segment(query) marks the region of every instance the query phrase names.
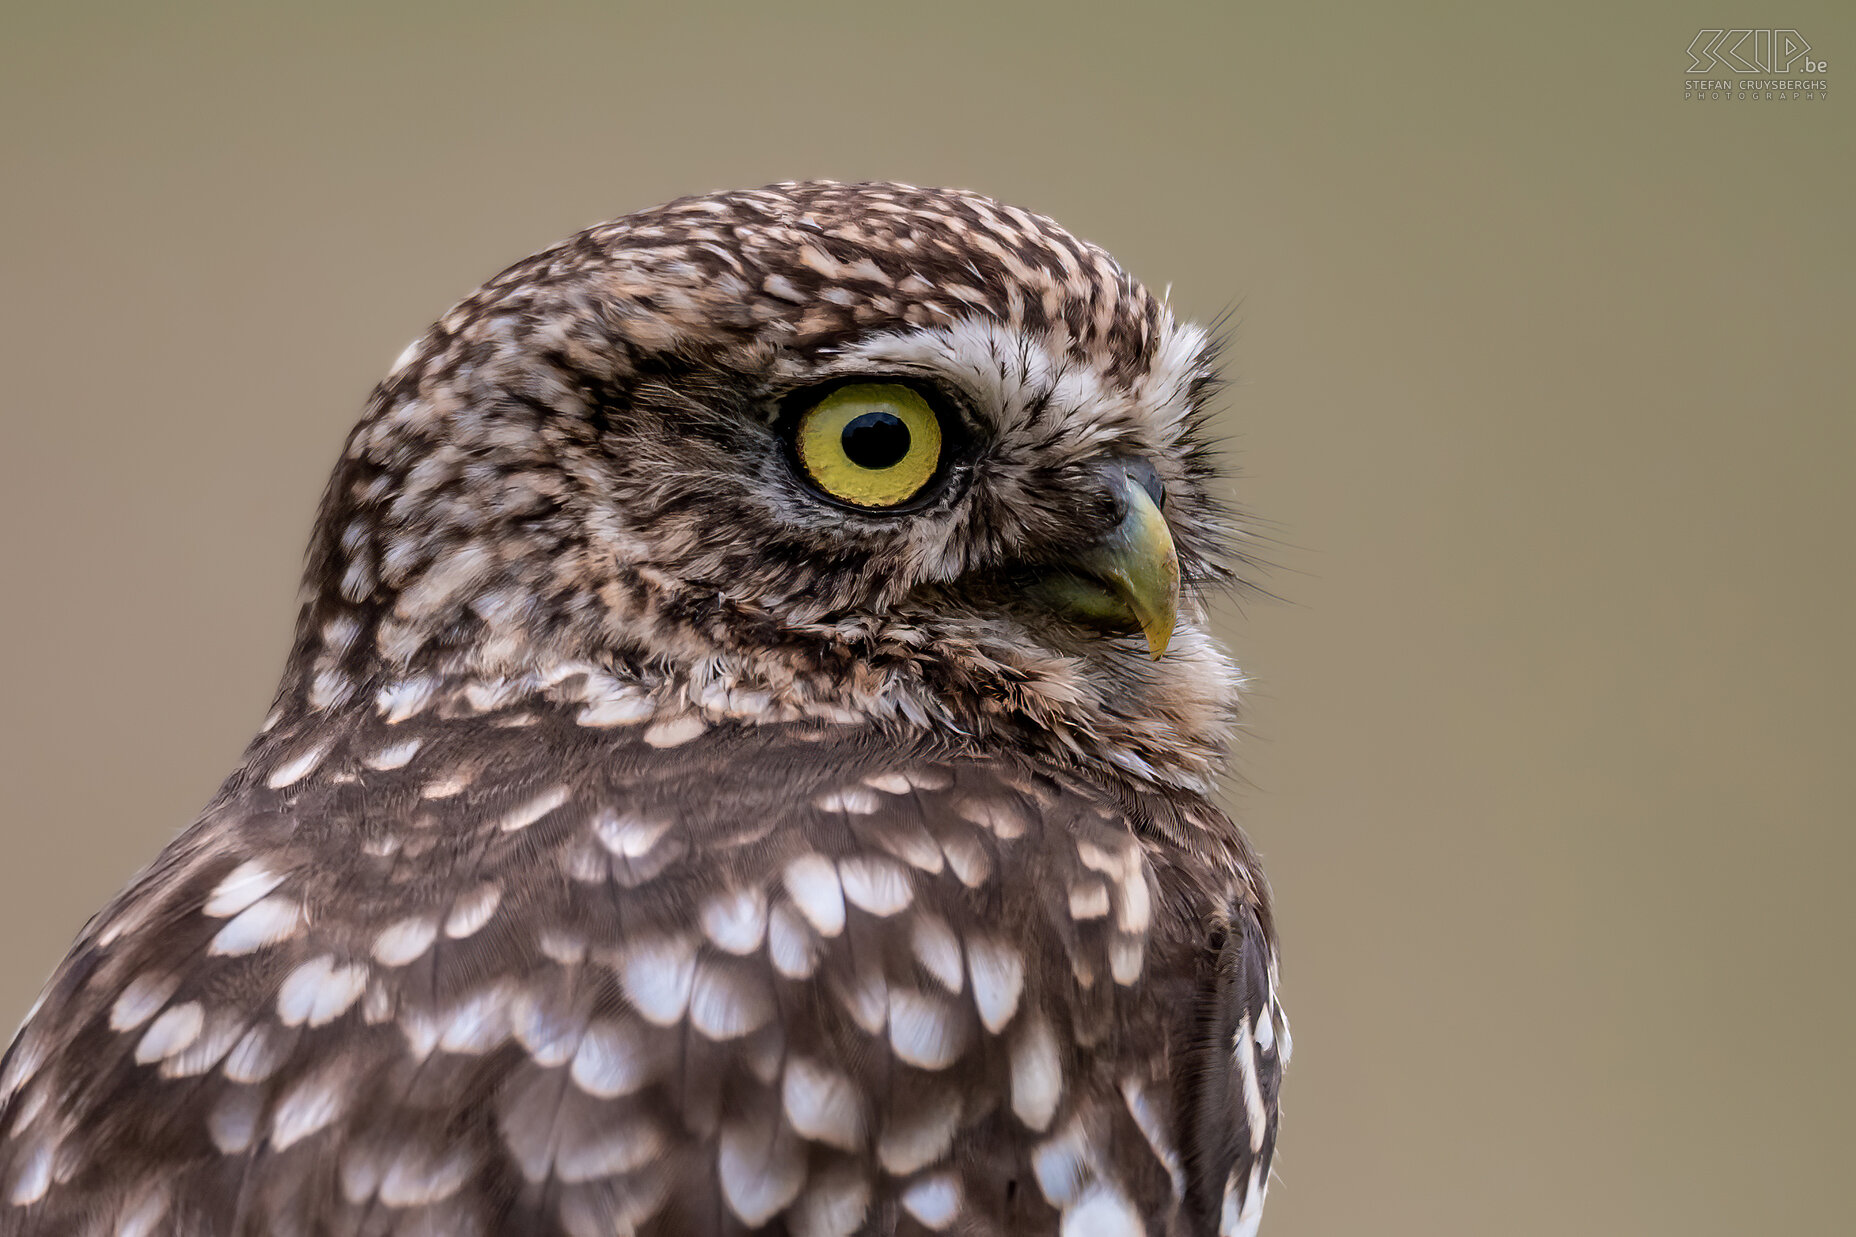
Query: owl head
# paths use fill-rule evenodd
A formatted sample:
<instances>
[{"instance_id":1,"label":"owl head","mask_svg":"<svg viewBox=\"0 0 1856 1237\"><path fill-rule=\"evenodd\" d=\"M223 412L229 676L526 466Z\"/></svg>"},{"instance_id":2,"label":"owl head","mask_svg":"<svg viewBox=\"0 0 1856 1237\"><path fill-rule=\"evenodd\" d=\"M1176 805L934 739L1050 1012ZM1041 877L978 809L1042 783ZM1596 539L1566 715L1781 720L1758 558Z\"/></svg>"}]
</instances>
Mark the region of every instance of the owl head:
<instances>
[{"instance_id":1,"label":"owl head","mask_svg":"<svg viewBox=\"0 0 1856 1237\"><path fill-rule=\"evenodd\" d=\"M1203 785L1223 751L1238 675L1206 633L1205 596L1230 579L1232 525L1218 500L1203 428L1216 380L1208 335L1174 317L1108 255L1044 218L969 192L810 181L685 199L589 229L498 274L412 343L374 394L330 483L312 546L303 615L283 697L296 708L339 709L422 684L467 678L488 692L557 691L568 680L624 683L654 703L747 722L816 719L971 744L1008 739L1148 780Z\"/></svg>"}]
</instances>

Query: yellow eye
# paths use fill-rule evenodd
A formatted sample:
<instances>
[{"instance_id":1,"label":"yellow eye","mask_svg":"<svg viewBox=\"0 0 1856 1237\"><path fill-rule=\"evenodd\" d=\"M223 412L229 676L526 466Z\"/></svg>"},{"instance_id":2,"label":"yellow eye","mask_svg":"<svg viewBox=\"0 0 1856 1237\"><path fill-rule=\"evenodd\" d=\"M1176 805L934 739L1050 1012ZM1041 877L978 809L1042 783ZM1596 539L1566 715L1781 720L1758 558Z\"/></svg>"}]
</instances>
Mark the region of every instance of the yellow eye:
<instances>
[{"instance_id":1,"label":"yellow eye","mask_svg":"<svg viewBox=\"0 0 1856 1237\"><path fill-rule=\"evenodd\" d=\"M924 398L913 389L899 384L856 384L837 388L801 416L795 434L798 457L805 471L820 488L841 501L863 507L878 508L894 506L918 494L936 473L942 450L942 433L938 417Z\"/></svg>"}]
</instances>

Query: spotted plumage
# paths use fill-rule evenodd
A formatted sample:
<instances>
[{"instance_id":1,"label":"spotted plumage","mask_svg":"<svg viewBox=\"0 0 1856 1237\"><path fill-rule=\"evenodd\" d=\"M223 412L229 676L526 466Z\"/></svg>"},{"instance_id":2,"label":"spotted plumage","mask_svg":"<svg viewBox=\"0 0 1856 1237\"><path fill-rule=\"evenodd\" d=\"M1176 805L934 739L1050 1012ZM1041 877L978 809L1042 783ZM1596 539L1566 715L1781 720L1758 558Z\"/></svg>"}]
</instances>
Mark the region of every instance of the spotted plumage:
<instances>
[{"instance_id":1,"label":"spotted plumage","mask_svg":"<svg viewBox=\"0 0 1856 1237\"><path fill-rule=\"evenodd\" d=\"M275 709L206 813L87 926L0 1064L0 1234L874 1234L931 1232L1102 1237L1255 1233L1273 1156L1279 1075L1289 1052L1267 888L1243 835L1207 797L1224 751L1239 676L1205 632L1204 593L1231 579L1233 531L1215 499L1200 428L1214 383L1209 345L1107 257L1044 219L966 192L816 183L688 199L591 229L498 275L413 344L376 392L332 479L312 543L299 628ZM946 437L918 493L889 510L833 500L792 440L825 392L916 391Z\"/></svg>"}]
</instances>

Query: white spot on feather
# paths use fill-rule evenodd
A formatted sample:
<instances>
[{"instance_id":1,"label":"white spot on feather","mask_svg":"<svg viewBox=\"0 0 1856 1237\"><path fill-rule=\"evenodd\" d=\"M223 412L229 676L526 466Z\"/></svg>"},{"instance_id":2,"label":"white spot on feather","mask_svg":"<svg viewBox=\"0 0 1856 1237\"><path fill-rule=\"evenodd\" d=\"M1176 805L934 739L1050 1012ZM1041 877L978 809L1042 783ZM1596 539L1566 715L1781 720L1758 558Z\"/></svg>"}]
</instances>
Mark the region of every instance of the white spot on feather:
<instances>
[{"instance_id":1,"label":"white spot on feather","mask_svg":"<svg viewBox=\"0 0 1856 1237\"><path fill-rule=\"evenodd\" d=\"M922 910L912 917L910 925L911 949L918 963L949 993L959 994L963 986L963 968L961 947L958 939L945 920L938 915Z\"/></svg>"},{"instance_id":2,"label":"white spot on feather","mask_svg":"<svg viewBox=\"0 0 1856 1237\"><path fill-rule=\"evenodd\" d=\"M500 822L500 829L504 832L514 832L529 827L561 806L570 795L566 786L554 786L536 795L505 813Z\"/></svg>"},{"instance_id":3,"label":"white spot on feather","mask_svg":"<svg viewBox=\"0 0 1856 1237\"><path fill-rule=\"evenodd\" d=\"M1253 1156L1261 1151L1267 1127L1267 1114L1261 1092L1254 1042L1251 1034L1249 1017L1247 1013L1240 1021L1233 1043L1233 1051L1241 1073L1250 1147Z\"/></svg>"},{"instance_id":4,"label":"white spot on feather","mask_svg":"<svg viewBox=\"0 0 1856 1237\"><path fill-rule=\"evenodd\" d=\"M421 797L430 800L438 800L454 797L468 788L477 771L469 766L459 766L443 772L426 783L420 790Z\"/></svg>"},{"instance_id":5,"label":"white spot on feather","mask_svg":"<svg viewBox=\"0 0 1856 1237\"><path fill-rule=\"evenodd\" d=\"M446 1200L458 1192L468 1178L472 1164L471 1155L460 1149L443 1156L434 1156L419 1148L404 1148L395 1156L379 1182L378 1197L385 1206L400 1208L423 1207Z\"/></svg>"},{"instance_id":6,"label":"white spot on feather","mask_svg":"<svg viewBox=\"0 0 1856 1237\"><path fill-rule=\"evenodd\" d=\"M417 737L412 737L383 747L364 759L363 763L368 767L380 771L388 771L401 768L408 764L421 748L425 740Z\"/></svg>"},{"instance_id":7,"label":"white spot on feather","mask_svg":"<svg viewBox=\"0 0 1856 1237\"><path fill-rule=\"evenodd\" d=\"M797 909L790 903L783 901L773 907L770 913L767 940L768 957L777 972L790 979L805 979L811 976L816 966L819 941Z\"/></svg>"},{"instance_id":8,"label":"white spot on feather","mask_svg":"<svg viewBox=\"0 0 1856 1237\"><path fill-rule=\"evenodd\" d=\"M1007 1026L1017 1011L1024 984L1024 957L1015 946L983 936L973 936L967 940L967 961L975 1005L983 1025L991 1033L998 1034Z\"/></svg>"},{"instance_id":9,"label":"white spot on feather","mask_svg":"<svg viewBox=\"0 0 1856 1237\"><path fill-rule=\"evenodd\" d=\"M1098 1181L1087 1187L1073 1205L1064 1212L1060 1228L1060 1237L1146 1237L1146 1229L1133 1205L1122 1191L1109 1183Z\"/></svg>"},{"instance_id":10,"label":"white spot on feather","mask_svg":"<svg viewBox=\"0 0 1856 1237\"><path fill-rule=\"evenodd\" d=\"M262 1114L263 1096L256 1088L240 1087L227 1091L208 1115L208 1132L216 1147L225 1155L239 1154L249 1149L255 1139L260 1118Z\"/></svg>"},{"instance_id":11,"label":"white spot on feather","mask_svg":"<svg viewBox=\"0 0 1856 1237\"><path fill-rule=\"evenodd\" d=\"M287 761L275 767L266 780L267 786L273 789L283 789L298 782L319 766L332 748L333 740L324 740L309 747Z\"/></svg>"},{"instance_id":12,"label":"white spot on feather","mask_svg":"<svg viewBox=\"0 0 1856 1237\"><path fill-rule=\"evenodd\" d=\"M941 847L925 830L913 824L900 822L878 835L877 841L886 850L909 865L929 874L937 874L944 869L945 863Z\"/></svg>"},{"instance_id":13,"label":"white spot on feather","mask_svg":"<svg viewBox=\"0 0 1856 1237\"><path fill-rule=\"evenodd\" d=\"M179 986L179 976L144 973L136 977L122 992L112 1006L109 1021L111 1029L120 1032L134 1029L155 1015L163 1007Z\"/></svg>"},{"instance_id":14,"label":"white spot on feather","mask_svg":"<svg viewBox=\"0 0 1856 1237\"><path fill-rule=\"evenodd\" d=\"M1084 838L1076 841L1075 846L1080 860L1086 868L1102 874L1117 878L1124 874L1127 866L1123 857L1112 853L1102 846L1088 839Z\"/></svg>"},{"instance_id":15,"label":"white spot on feather","mask_svg":"<svg viewBox=\"0 0 1856 1237\"><path fill-rule=\"evenodd\" d=\"M261 860L254 859L243 862L229 872L214 889L202 909L206 915L217 918L227 918L243 911L274 890L285 879Z\"/></svg>"},{"instance_id":16,"label":"white spot on feather","mask_svg":"<svg viewBox=\"0 0 1856 1237\"><path fill-rule=\"evenodd\" d=\"M648 1021L660 1026L674 1026L684 1017L695 977L696 943L686 935L644 937L627 944L620 954L617 969L622 990L635 1009Z\"/></svg>"},{"instance_id":17,"label":"white spot on feather","mask_svg":"<svg viewBox=\"0 0 1856 1237\"><path fill-rule=\"evenodd\" d=\"M878 810L880 801L877 795L862 787L850 787L819 795L813 803L820 810L826 812L859 815L872 814Z\"/></svg>"},{"instance_id":18,"label":"white spot on feather","mask_svg":"<svg viewBox=\"0 0 1856 1237\"><path fill-rule=\"evenodd\" d=\"M1131 870L1116 886L1117 902L1117 925L1122 931L1135 934L1145 933L1151 922L1151 895L1146 878L1145 861L1138 857Z\"/></svg>"},{"instance_id":19,"label":"white spot on feather","mask_svg":"<svg viewBox=\"0 0 1856 1237\"><path fill-rule=\"evenodd\" d=\"M419 337L410 342L397 357L390 368L387 376L391 378L396 376L409 365L418 356L423 337Z\"/></svg>"},{"instance_id":20,"label":"white spot on feather","mask_svg":"<svg viewBox=\"0 0 1856 1237\"><path fill-rule=\"evenodd\" d=\"M979 838L965 834L944 837L940 844L948 864L962 884L970 888L980 888L991 876L991 860Z\"/></svg>"},{"instance_id":21,"label":"white spot on feather","mask_svg":"<svg viewBox=\"0 0 1856 1237\"><path fill-rule=\"evenodd\" d=\"M732 1212L751 1229L764 1225L797 1198L805 1180L804 1146L778 1123L747 1119L727 1123L721 1128L717 1159L717 1171L724 1199Z\"/></svg>"},{"instance_id":22,"label":"white spot on feather","mask_svg":"<svg viewBox=\"0 0 1856 1237\"><path fill-rule=\"evenodd\" d=\"M166 1188L158 1183L147 1189L124 1210L118 1221L115 1231L115 1237L155 1237L157 1227L167 1214L169 1198Z\"/></svg>"},{"instance_id":23,"label":"white spot on feather","mask_svg":"<svg viewBox=\"0 0 1856 1237\"><path fill-rule=\"evenodd\" d=\"M786 276L776 273L765 276L762 282L762 290L770 295L795 304L807 304L811 299L799 290Z\"/></svg>"},{"instance_id":24,"label":"white spot on feather","mask_svg":"<svg viewBox=\"0 0 1856 1237\"><path fill-rule=\"evenodd\" d=\"M604 1019L591 1022L584 1031L570 1067L570 1077L581 1090L597 1098L607 1099L635 1092L649 1081L651 1072L643 1041L636 1028L625 1023Z\"/></svg>"},{"instance_id":25,"label":"white spot on feather","mask_svg":"<svg viewBox=\"0 0 1856 1237\"><path fill-rule=\"evenodd\" d=\"M1134 984L1139 978L1143 967L1144 957L1143 939L1139 937L1118 935L1109 942L1109 950L1111 974L1117 984L1128 986Z\"/></svg>"},{"instance_id":26,"label":"white spot on feather","mask_svg":"<svg viewBox=\"0 0 1856 1237\"><path fill-rule=\"evenodd\" d=\"M9 1098L28 1082L46 1062L50 1055L50 1041L29 1024L21 1028L6 1058L4 1071L0 1073L0 1099ZM32 1020L28 1018L25 1023L30 1024Z\"/></svg>"},{"instance_id":27,"label":"white spot on feather","mask_svg":"<svg viewBox=\"0 0 1856 1237\"><path fill-rule=\"evenodd\" d=\"M29 1205L43 1198L51 1186L53 1161L57 1146L46 1138L39 1138L28 1153L19 1159L20 1167L9 1195L10 1202L17 1206Z\"/></svg>"},{"instance_id":28,"label":"white spot on feather","mask_svg":"<svg viewBox=\"0 0 1856 1237\"><path fill-rule=\"evenodd\" d=\"M436 1050L443 1028L437 1017L429 1012L415 1008L402 1008L398 1014L398 1025L407 1042L408 1051L415 1062L423 1062Z\"/></svg>"},{"instance_id":29,"label":"white spot on feather","mask_svg":"<svg viewBox=\"0 0 1856 1237\"><path fill-rule=\"evenodd\" d=\"M159 1067L161 1076L169 1079L200 1076L212 1070L227 1054L245 1031L246 1021L236 1010L222 1009L208 1014L201 1034L185 1049L166 1058Z\"/></svg>"},{"instance_id":30,"label":"white spot on feather","mask_svg":"<svg viewBox=\"0 0 1856 1237\"><path fill-rule=\"evenodd\" d=\"M576 717L577 724L584 727L601 728L633 724L651 717L655 711L655 706L649 698L635 691L619 689L597 697L586 704Z\"/></svg>"},{"instance_id":31,"label":"white spot on feather","mask_svg":"<svg viewBox=\"0 0 1856 1237\"><path fill-rule=\"evenodd\" d=\"M430 678L416 677L387 684L377 695L377 706L387 724L396 724L416 715L429 705L436 692L436 682Z\"/></svg>"},{"instance_id":32,"label":"white spot on feather","mask_svg":"<svg viewBox=\"0 0 1856 1237\"><path fill-rule=\"evenodd\" d=\"M200 1002L191 1001L167 1009L150 1025L135 1049L135 1060L142 1065L165 1059L183 1050L197 1038L204 1024L204 1013Z\"/></svg>"},{"instance_id":33,"label":"white spot on feather","mask_svg":"<svg viewBox=\"0 0 1856 1237\"><path fill-rule=\"evenodd\" d=\"M582 1028L580 1019L571 1012L557 1007L555 1003L531 991L521 991L512 1001L511 1024L515 1039L536 1063L545 1068L553 1068L567 1063L577 1052Z\"/></svg>"},{"instance_id":34,"label":"white spot on feather","mask_svg":"<svg viewBox=\"0 0 1856 1237\"><path fill-rule=\"evenodd\" d=\"M208 954L219 956L241 956L288 939L295 934L301 923L301 908L295 900L273 896L264 898L239 913L223 926L209 944Z\"/></svg>"},{"instance_id":35,"label":"white spot on feather","mask_svg":"<svg viewBox=\"0 0 1856 1237\"><path fill-rule=\"evenodd\" d=\"M1084 1183L1095 1175L1095 1148L1091 1146L1087 1132L1079 1118L1073 1116L1060 1133L1037 1145L1032 1154L1032 1167L1041 1191L1052 1206L1066 1209L1077 1202Z\"/></svg>"},{"instance_id":36,"label":"white spot on feather","mask_svg":"<svg viewBox=\"0 0 1856 1237\"><path fill-rule=\"evenodd\" d=\"M1261 1221L1267 1185L1259 1180L1259 1165L1254 1159L1250 1166L1246 1183L1240 1189L1234 1167L1226 1183L1222 1197L1219 1237L1256 1237Z\"/></svg>"},{"instance_id":37,"label":"white spot on feather","mask_svg":"<svg viewBox=\"0 0 1856 1237\"><path fill-rule=\"evenodd\" d=\"M506 980L479 990L452 1007L445 1017L437 1046L441 1051L463 1055L481 1055L494 1049L510 1037L513 994Z\"/></svg>"},{"instance_id":38,"label":"white spot on feather","mask_svg":"<svg viewBox=\"0 0 1856 1237\"><path fill-rule=\"evenodd\" d=\"M786 1062L782 1090L782 1102L789 1124L804 1138L852 1152L861 1150L865 1129L863 1102L857 1087L847 1075L808 1057L792 1057Z\"/></svg>"},{"instance_id":39,"label":"white spot on feather","mask_svg":"<svg viewBox=\"0 0 1856 1237\"><path fill-rule=\"evenodd\" d=\"M883 1131L877 1145L878 1160L886 1172L899 1176L911 1173L935 1163L949 1153L958 1129L961 1106L958 1094L952 1091L939 1091L917 1102L896 1107L887 1114Z\"/></svg>"},{"instance_id":40,"label":"white spot on feather","mask_svg":"<svg viewBox=\"0 0 1856 1237\"><path fill-rule=\"evenodd\" d=\"M689 997L689 1022L698 1032L711 1040L724 1041L739 1038L758 1029L772 1019L775 1011L773 994L758 972L736 963L704 962L697 967Z\"/></svg>"},{"instance_id":41,"label":"white spot on feather","mask_svg":"<svg viewBox=\"0 0 1856 1237\"><path fill-rule=\"evenodd\" d=\"M831 975L833 991L845 1010L859 1027L872 1036L882 1035L886 1027L889 1008L887 982L882 971L874 965L865 965L849 976Z\"/></svg>"},{"instance_id":42,"label":"white spot on feather","mask_svg":"<svg viewBox=\"0 0 1856 1237\"><path fill-rule=\"evenodd\" d=\"M486 882L455 899L444 926L445 935L452 939L464 939L476 933L489 921L500 903L502 893L498 884Z\"/></svg>"},{"instance_id":43,"label":"white spot on feather","mask_svg":"<svg viewBox=\"0 0 1856 1237\"><path fill-rule=\"evenodd\" d=\"M1068 897L1068 909L1073 920L1084 921L1106 917L1110 906L1108 889L1102 881L1094 878L1071 885Z\"/></svg>"},{"instance_id":44,"label":"white spot on feather","mask_svg":"<svg viewBox=\"0 0 1856 1237\"><path fill-rule=\"evenodd\" d=\"M1017 806L1000 800L968 797L956 802L956 811L965 819L988 828L1001 840L1013 840L1023 835L1028 825L1023 813Z\"/></svg>"},{"instance_id":45,"label":"white spot on feather","mask_svg":"<svg viewBox=\"0 0 1856 1237\"><path fill-rule=\"evenodd\" d=\"M620 1175L640 1168L660 1155L664 1147L664 1137L658 1126L647 1118L603 1122L578 1140L564 1141L555 1158L555 1175L562 1182L572 1184Z\"/></svg>"},{"instance_id":46,"label":"white spot on feather","mask_svg":"<svg viewBox=\"0 0 1856 1237\"><path fill-rule=\"evenodd\" d=\"M766 896L757 886L723 891L706 898L698 916L704 933L717 948L736 955L744 956L757 951L766 931L768 912Z\"/></svg>"},{"instance_id":47,"label":"white spot on feather","mask_svg":"<svg viewBox=\"0 0 1856 1237\"><path fill-rule=\"evenodd\" d=\"M324 1025L343 1014L360 997L366 986L367 968L360 964L337 965L332 955L321 955L297 967L284 981L279 990L277 1005L278 1018L286 1027L306 1024L312 1027Z\"/></svg>"},{"instance_id":48,"label":"white spot on feather","mask_svg":"<svg viewBox=\"0 0 1856 1237\"><path fill-rule=\"evenodd\" d=\"M438 930L436 922L430 916L414 916L400 920L384 929L377 935L372 947L372 956L383 965L393 967L408 965L423 955L436 938Z\"/></svg>"},{"instance_id":49,"label":"white spot on feather","mask_svg":"<svg viewBox=\"0 0 1856 1237\"><path fill-rule=\"evenodd\" d=\"M1182 1163L1164 1121L1148 1097L1140 1079L1132 1075L1122 1079L1121 1090L1127 1109L1156 1157L1167 1170L1176 1201L1184 1197L1185 1179Z\"/></svg>"},{"instance_id":50,"label":"white spot on feather","mask_svg":"<svg viewBox=\"0 0 1856 1237\"><path fill-rule=\"evenodd\" d=\"M288 1046L286 1039L273 1027L261 1022L249 1030L227 1056L222 1069L225 1077L234 1082L250 1084L261 1082L270 1077L283 1062Z\"/></svg>"},{"instance_id":51,"label":"white spot on feather","mask_svg":"<svg viewBox=\"0 0 1856 1237\"><path fill-rule=\"evenodd\" d=\"M280 1100L272 1117L271 1140L274 1148L281 1151L328 1126L344 1113L349 1099L347 1061L337 1061L299 1081Z\"/></svg>"},{"instance_id":52,"label":"white spot on feather","mask_svg":"<svg viewBox=\"0 0 1856 1237\"><path fill-rule=\"evenodd\" d=\"M1010 1047L1012 1109L1022 1123L1032 1130L1046 1130L1054 1116L1061 1097L1063 1082L1061 1061L1057 1042L1047 1021L1041 1013L1032 1013L1019 1028Z\"/></svg>"},{"instance_id":53,"label":"white spot on feather","mask_svg":"<svg viewBox=\"0 0 1856 1237\"><path fill-rule=\"evenodd\" d=\"M891 988L889 993L888 1022L890 1043L897 1056L905 1062L928 1070L944 1069L958 1059L966 1043L966 1029L952 1005L943 998L911 989Z\"/></svg>"},{"instance_id":54,"label":"white spot on feather","mask_svg":"<svg viewBox=\"0 0 1856 1237\"><path fill-rule=\"evenodd\" d=\"M673 823L667 818L651 818L602 811L595 816L593 823L594 832L602 844L611 854L630 860L641 858L650 853Z\"/></svg>"},{"instance_id":55,"label":"white spot on feather","mask_svg":"<svg viewBox=\"0 0 1856 1237\"><path fill-rule=\"evenodd\" d=\"M785 868L784 885L800 911L822 937L834 937L843 931L845 924L845 910L843 890L836 869L830 860L816 854L807 854L792 860Z\"/></svg>"},{"instance_id":56,"label":"white spot on feather","mask_svg":"<svg viewBox=\"0 0 1856 1237\"><path fill-rule=\"evenodd\" d=\"M901 1199L904 1208L925 1227L937 1231L947 1228L958 1216L961 1200L961 1193L958 1181L952 1173L939 1173L924 1178L911 1184L902 1194ZM1065 1237L1070 1237L1066 1228Z\"/></svg>"},{"instance_id":57,"label":"white spot on feather","mask_svg":"<svg viewBox=\"0 0 1856 1237\"><path fill-rule=\"evenodd\" d=\"M643 736L645 742L651 746L661 749L680 745L704 734L708 724L698 715L688 714L683 716L658 722L646 729Z\"/></svg>"},{"instance_id":58,"label":"white spot on feather","mask_svg":"<svg viewBox=\"0 0 1856 1237\"><path fill-rule=\"evenodd\" d=\"M866 912L880 917L893 915L907 908L913 899L913 886L907 871L900 865L890 860L869 856L855 856L840 860L837 866L844 899Z\"/></svg>"},{"instance_id":59,"label":"white spot on feather","mask_svg":"<svg viewBox=\"0 0 1856 1237\"><path fill-rule=\"evenodd\" d=\"M403 622L420 620L440 613L459 599L460 594L483 581L495 568L494 556L486 544L468 541L439 553L418 577L401 589L397 599L395 617Z\"/></svg>"},{"instance_id":60,"label":"white spot on feather","mask_svg":"<svg viewBox=\"0 0 1856 1237\"><path fill-rule=\"evenodd\" d=\"M378 975L370 979L362 1001L362 1015L366 1026L377 1026L394 1019L398 1005L398 989L389 986Z\"/></svg>"}]
</instances>

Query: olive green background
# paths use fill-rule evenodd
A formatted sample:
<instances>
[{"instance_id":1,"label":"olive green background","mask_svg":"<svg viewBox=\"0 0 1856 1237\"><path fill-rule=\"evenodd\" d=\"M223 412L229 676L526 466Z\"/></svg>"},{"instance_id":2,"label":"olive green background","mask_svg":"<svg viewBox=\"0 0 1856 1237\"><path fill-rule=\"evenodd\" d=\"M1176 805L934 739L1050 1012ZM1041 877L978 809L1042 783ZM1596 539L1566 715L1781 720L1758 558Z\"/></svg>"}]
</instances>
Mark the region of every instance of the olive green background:
<instances>
[{"instance_id":1,"label":"olive green background","mask_svg":"<svg viewBox=\"0 0 1856 1237\"><path fill-rule=\"evenodd\" d=\"M299 555L324 475L368 387L427 321L500 266L587 223L684 193L800 176L967 185L1056 216L1203 319L1231 312L1227 417L1242 499L1276 540L1270 601L1230 607L1222 628L1255 682L1231 799L1266 856L1282 908L1284 992L1297 1032L1267 1234L1698 1234L1847 1232L1853 1134L1852 536L1856 10L1846 4L1343 7L1285 1L1235 6L795 5L225 10L8 6L0 46L3 427L0 1018L20 1015L82 921L206 801L265 709L292 622ZM1685 48L1704 24L1796 27L1829 64L1827 100L1684 103Z\"/></svg>"}]
</instances>

